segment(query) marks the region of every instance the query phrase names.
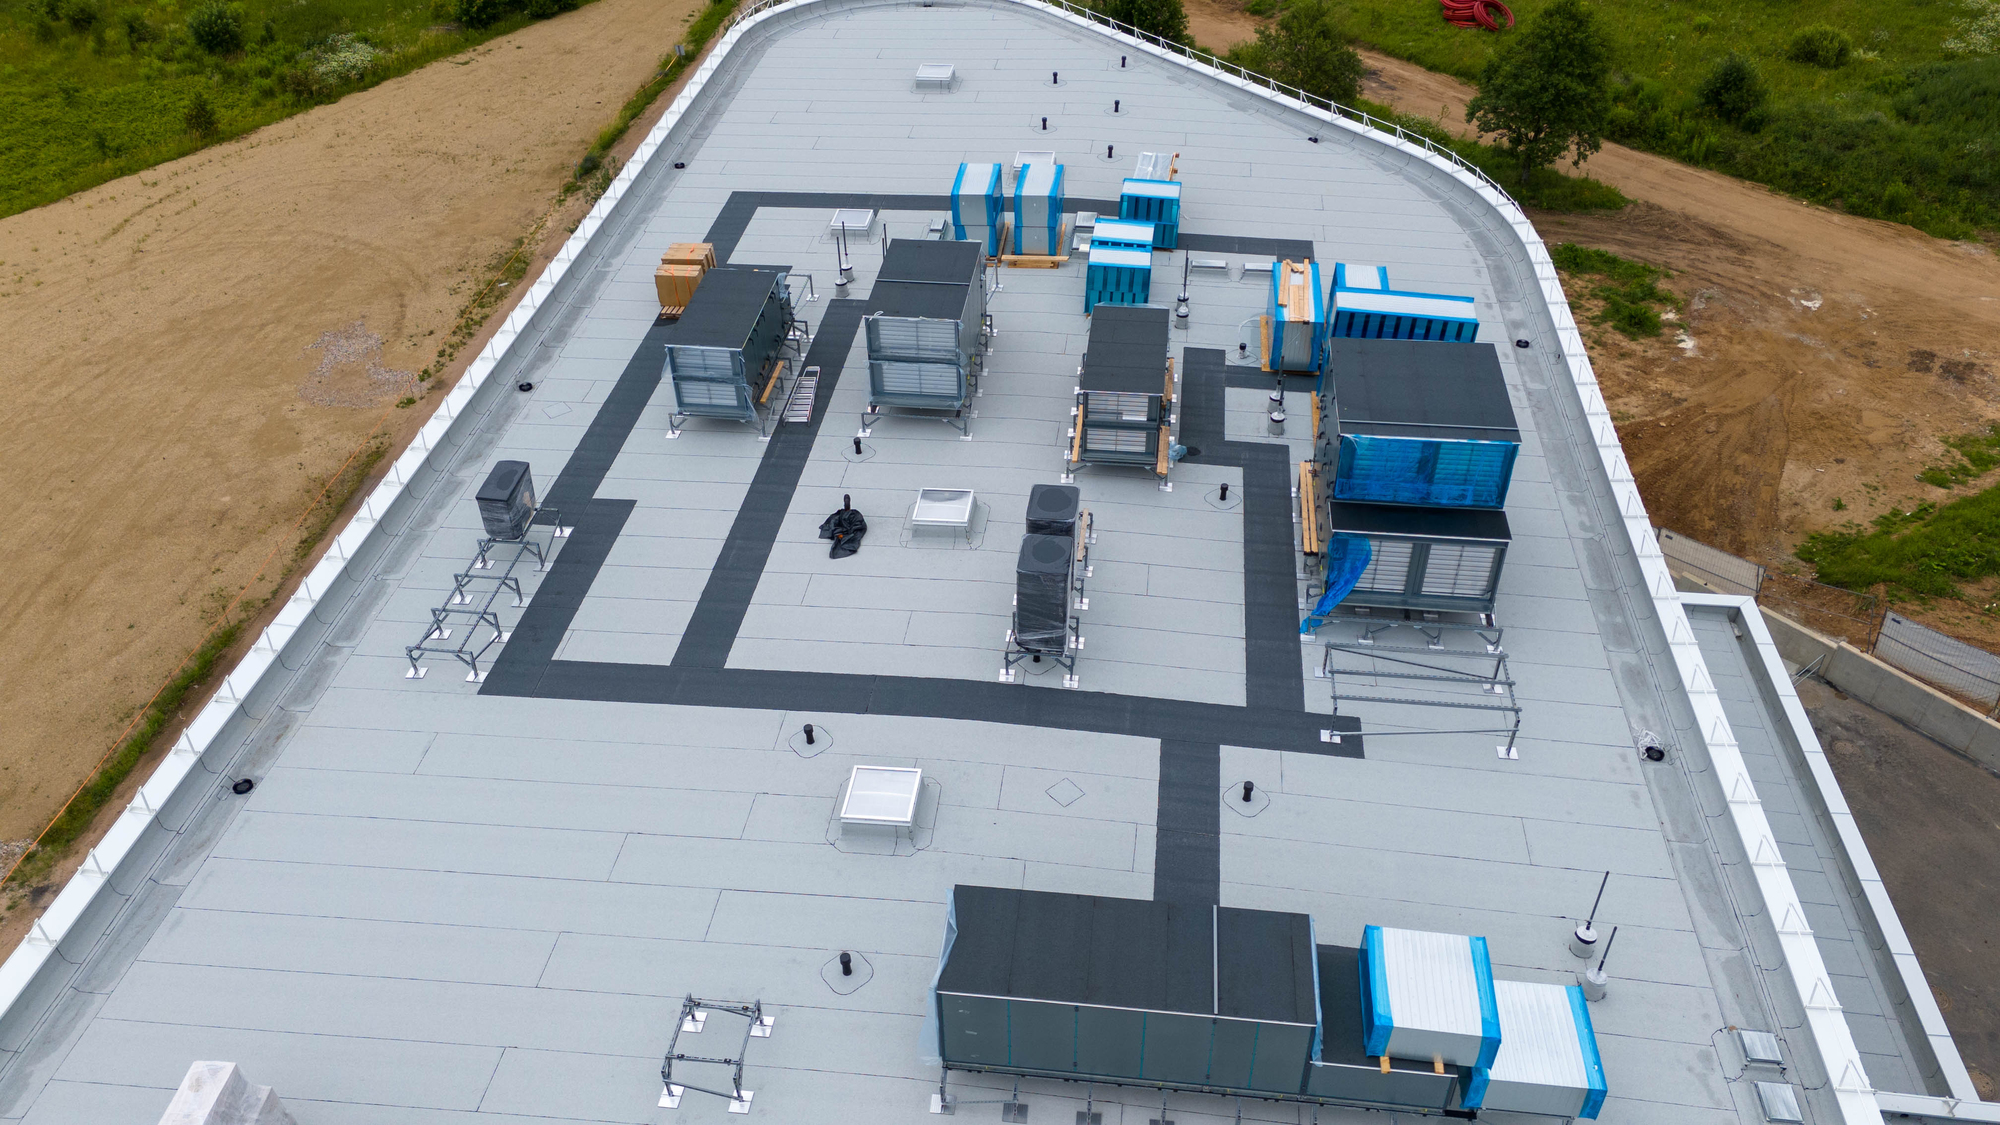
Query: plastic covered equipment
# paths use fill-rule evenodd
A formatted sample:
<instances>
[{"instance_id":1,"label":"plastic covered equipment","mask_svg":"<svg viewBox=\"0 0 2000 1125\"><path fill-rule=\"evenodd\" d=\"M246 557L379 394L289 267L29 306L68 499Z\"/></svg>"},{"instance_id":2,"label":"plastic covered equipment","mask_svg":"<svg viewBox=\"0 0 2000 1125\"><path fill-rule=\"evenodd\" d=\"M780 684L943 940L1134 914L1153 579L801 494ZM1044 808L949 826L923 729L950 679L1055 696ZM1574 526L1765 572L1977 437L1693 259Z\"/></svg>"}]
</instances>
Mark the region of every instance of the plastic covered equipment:
<instances>
[{"instance_id":1,"label":"plastic covered equipment","mask_svg":"<svg viewBox=\"0 0 2000 1125\"><path fill-rule=\"evenodd\" d=\"M1580 987L1500 980L1494 982L1496 1000L1505 1038L1491 1067L1471 1070L1465 1077L1463 1103L1467 1108L1595 1119L1607 1095L1605 1076L1585 998Z\"/></svg>"},{"instance_id":2,"label":"plastic covered equipment","mask_svg":"<svg viewBox=\"0 0 2000 1125\"><path fill-rule=\"evenodd\" d=\"M486 535L494 539L504 541L518 540L524 536L537 505L530 467L527 462L509 460L496 463L475 496Z\"/></svg>"},{"instance_id":3,"label":"plastic covered equipment","mask_svg":"<svg viewBox=\"0 0 2000 1125\"><path fill-rule=\"evenodd\" d=\"M1026 529L1028 534L1074 537L1080 510L1080 490L1074 485L1035 484L1031 487L1026 512Z\"/></svg>"},{"instance_id":4,"label":"plastic covered equipment","mask_svg":"<svg viewBox=\"0 0 2000 1125\"><path fill-rule=\"evenodd\" d=\"M823 521L819 529L819 538L833 541L829 553L830 558L846 558L856 553L867 530L867 524L860 511L844 501L843 507L830 515Z\"/></svg>"},{"instance_id":5,"label":"plastic covered equipment","mask_svg":"<svg viewBox=\"0 0 2000 1125\"><path fill-rule=\"evenodd\" d=\"M1073 538L1066 536L1030 534L1023 539L1017 562L1017 594L1015 610L1015 640L1020 649L1030 652L1059 654L1066 651L1069 624L1068 601L1075 550Z\"/></svg>"},{"instance_id":6,"label":"plastic covered equipment","mask_svg":"<svg viewBox=\"0 0 2000 1125\"><path fill-rule=\"evenodd\" d=\"M1438 1062L1450 1066L1491 1067L1501 1047L1501 1027L1485 938L1370 926L1364 929L1359 967L1364 1048L1369 1055Z\"/></svg>"}]
</instances>

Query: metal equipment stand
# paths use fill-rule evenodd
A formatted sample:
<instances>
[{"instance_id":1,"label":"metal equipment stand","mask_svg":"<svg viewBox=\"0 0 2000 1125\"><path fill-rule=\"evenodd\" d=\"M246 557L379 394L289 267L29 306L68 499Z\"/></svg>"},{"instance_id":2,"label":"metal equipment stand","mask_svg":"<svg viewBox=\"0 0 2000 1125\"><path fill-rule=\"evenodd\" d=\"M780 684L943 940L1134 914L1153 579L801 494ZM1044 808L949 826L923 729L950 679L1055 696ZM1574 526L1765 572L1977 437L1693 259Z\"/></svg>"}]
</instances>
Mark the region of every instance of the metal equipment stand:
<instances>
[{"instance_id":1,"label":"metal equipment stand","mask_svg":"<svg viewBox=\"0 0 2000 1125\"><path fill-rule=\"evenodd\" d=\"M1085 583L1093 568L1088 563L1090 545L1094 542L1094 519L1088 510L1079 511L1070 589L1075 595L1068 618L1064 649L1060 650L1024 647L1018 639L1018 611L1009 629L1003 651L1003 667L999 675L1000 683L1016 683L1015 667L1025 661L1039 663L1046 657L1064 670L1064 688L1075 689L1080 685L1076 669L1076 656L1084 646L1078 612L1088 609L1089 599L1084 595Z\"/></svg>"},{"instance_id":2,"label":"metal equipment stand","mask_svg":"<svg viewBox=\"0 0 2000 1125\"><path fill-rule=\"evenodd\" d=\"M1330 680L1334 714L1338 716L1342 702L1366 702L1482 711L1511 716L1511 726L1499 728L1392 731L1369 730L1369 738L1401 734L1506 734L1506 744L1495 747L1501 759L1516 759L1521 710L1506 666L1507 655L1499 645L1497 628L1483 649L1451 648L1442 645L1442 626L1435 623L1395 622L1416 625L1432 642L1421 648L1378 644L1373 638L1390 626L1369 627L1360 639L1326 641L1318 676ZM1468 698L1442 698L1437 692L1396 696L1343 693L1338 684L1341 675L1437 686L1438 691L1450 686L1470 687L1499 698L1489 702ZM1336 652L1365 658L1377 667L1340 667L1335 665ZM1477 661L1483 666L1474 670L1441 662L1452 659ZM1478 630L1483 639L1488 631Z\"/></svg>"},{"instance_id":3,"label":"metal equipment stand","mask_svg":"<svg viewBox=\"0 0 2000 1125\"><path fill-rule=\"evenodd\" d=\"M467 682L482 682L484 674L479 662L494 645L506 643L512 633L501 623L496 604L502 591L511 592L513 609L525 606L527 597L515 572L529 555L536 560L535 573L545 570L556 540L568 537L571 529L562 525L559 510L544 505L529 516L528 532L515 539L482 538L469 568L453 576L454 587L445 604L431 609L431 623L422 639L404 650L411 665L404 678L421 680L427 671L420 663L424 654L448 654L468 667ZM530 534L538 523L552 528L547 548L533 541ZM478 641L482 625L488 631L482 643ZM461 633L455 644L448 644L455 632Z\"/></svg>"},{"instance_id":4,"label":"metal equipment stand","mask_svg":"<svg viewBox=\"0 0 2000 1125\"><path fill-rule=\"evenodd\" d=\"M698 999L690 994L686 996L661 1071L664 1088L658 1103L661 1108L678 1108L684 1092L692 1090L727 1099L730 1113L749 1114L754 1093L742 1086L744 1061L751 1038L770 1037L775 1020L762 1012L760 1000L744 1003ZM746 1019L744 1036L736 1058L711 1058L683 1053L678 1049L681 1035L702 1034L711 1012L739 1016ZM676 1084L673 1071L676 1063L708 1064L729 1067L729 1090L716 1090L684 1081Z\"/></svg>"}]
</instances>

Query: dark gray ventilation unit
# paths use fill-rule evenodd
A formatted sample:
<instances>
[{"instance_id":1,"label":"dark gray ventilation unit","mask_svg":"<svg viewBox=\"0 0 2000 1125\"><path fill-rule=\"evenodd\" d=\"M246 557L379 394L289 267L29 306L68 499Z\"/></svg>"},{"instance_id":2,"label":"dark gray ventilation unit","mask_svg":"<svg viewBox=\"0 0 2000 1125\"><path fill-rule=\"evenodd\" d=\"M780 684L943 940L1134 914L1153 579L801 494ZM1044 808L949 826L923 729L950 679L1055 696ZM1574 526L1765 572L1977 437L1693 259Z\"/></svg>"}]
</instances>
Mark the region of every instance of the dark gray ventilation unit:
<instances>
[{"instance_id":1,"label":"dark gray ventilation unit","mask_svg":"<svg viewBox=\"0 0 2000 1125\"><path fill-rule=\"evenodd\" d=\"M1026 529L1028 534L1074 537L1080 509L1080 491L1076 486L1038 484L1031 487L1026 510Z\"/></svg>"},{"instance_id":2,"label":"dark gray ventilation unit","mask_svg":"<svg viewBox=\"0 0 2000 1125\"><path fill-rule=\"evenodd\" d=\"M891 242L871 293L864 320L870 372L869 413L863 425L872 425L882 408L945 411L953 426L969 434L968 407L977 387L978 367L986 342L984 251L979 242L900 239Z\"/></svg>"},{"instance_id":3,"label":"dark gray ventilation unit","mask_svg":"<svg viewBox=\"0 0 2000 1125\"><path fill-rule=\"evenodd\" d=\"M1148 467L1164 480L1168 471L1174 380L1168 354L1170 316L1166 308L1108 305L1094 311L1079 377L1078 405L1069 461L1071 467L1084 464L1122 464Z\"/></svg>"},{"instance_id":4,"label":"dark gray ventilation unit","mask_svg":"<svg viewBox=\"0 0 2000 1125\"><path fill-rule=\"evenodd\" d=\"M495 540L509 542L522 539L538 504L528 462L508 460L496 463L475 496L486 535Z\"/></svg>"},{"instance_id":5,"label":"dark gray ventilation unit","mask_svg":"<svg viewBox=\"0 0 2000 1125\"><path fill-rule=\"evenodd\" d=\"M1067 536L1030 534L1024 537L1017 561L1017 585L1014 624L1015 644L1024 651L1036 654L1065 654L1070 629L1069 602L1075 547L1073 539Z\"/></svg>"},{"instance_id":6,"label":"dark gray ventilation unit","mask_svg":"<svg viewBox=\"0 0 2000 1125\"><path fill-rule=\"evenodd\" d=\"M1352 606L1491 614L1511 536L1505 512L1479 509L1428 509L1333 501L1326 504L1320 524L1332 545L1343 536L1367 541L1366 566L1341 604ZM1358 552L1348 551L1342 557L1360 558Z\"/></svg>"},{"instance_id":7,"label":"dark gray ventilation unit","mask_svg":"<svg viewBox=\"0 0 2000 1125\"><path fill-rule=\"evenodd\" d=\"M766 432L762 408L772 399L783 372L783 351L795 322L786 287L787 272L781 270L720 265L708 271L672 330L666 348L665 374L671 381L676 405L670 424L675 433L688 416L714 417L747 422Z\"/></svg>"}]
</instances>

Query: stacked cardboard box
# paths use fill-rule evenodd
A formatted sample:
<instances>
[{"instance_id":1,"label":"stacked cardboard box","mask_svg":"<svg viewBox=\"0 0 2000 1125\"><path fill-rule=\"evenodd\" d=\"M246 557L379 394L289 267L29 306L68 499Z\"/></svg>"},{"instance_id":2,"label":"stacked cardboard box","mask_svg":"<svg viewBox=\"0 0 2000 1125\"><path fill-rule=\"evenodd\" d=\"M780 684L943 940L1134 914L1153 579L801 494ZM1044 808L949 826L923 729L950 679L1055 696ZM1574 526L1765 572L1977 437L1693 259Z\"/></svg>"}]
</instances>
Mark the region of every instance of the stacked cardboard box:
<instances>
[{"instance_id":1,"label":"stacked cardboard box","mask_svg":"<svg viewBox=\"0 0 2000 1125\"><path fill-rule=\"evenodd\" d=\"M669 246L655 272L656 292L664 315L677 316L684 310L706 271L716 265L713 245L704 243L676 243Z\"/></svg>"}]
</instances>

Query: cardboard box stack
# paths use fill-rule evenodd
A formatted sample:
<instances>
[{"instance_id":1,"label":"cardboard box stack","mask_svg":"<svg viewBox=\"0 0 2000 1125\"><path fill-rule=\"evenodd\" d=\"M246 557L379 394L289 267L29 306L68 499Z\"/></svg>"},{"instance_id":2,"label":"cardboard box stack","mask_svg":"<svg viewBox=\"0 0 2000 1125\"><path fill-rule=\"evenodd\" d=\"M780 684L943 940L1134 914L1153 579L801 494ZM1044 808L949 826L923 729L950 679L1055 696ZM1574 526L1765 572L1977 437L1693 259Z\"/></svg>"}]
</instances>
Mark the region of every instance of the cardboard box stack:
<instances>
[{"instance_id":1,"label":"cardboard box stack","mask_svg":"<svg viewBox=\"0 0 2000 1125\"><path fill-rule=\"evenodd\" d=\"M713 245L704 243L676 243L669 246L655 272L656 291L664 315L677 316L684 310L705 272L716 264Z\"/></svg>"}]
</instances>

